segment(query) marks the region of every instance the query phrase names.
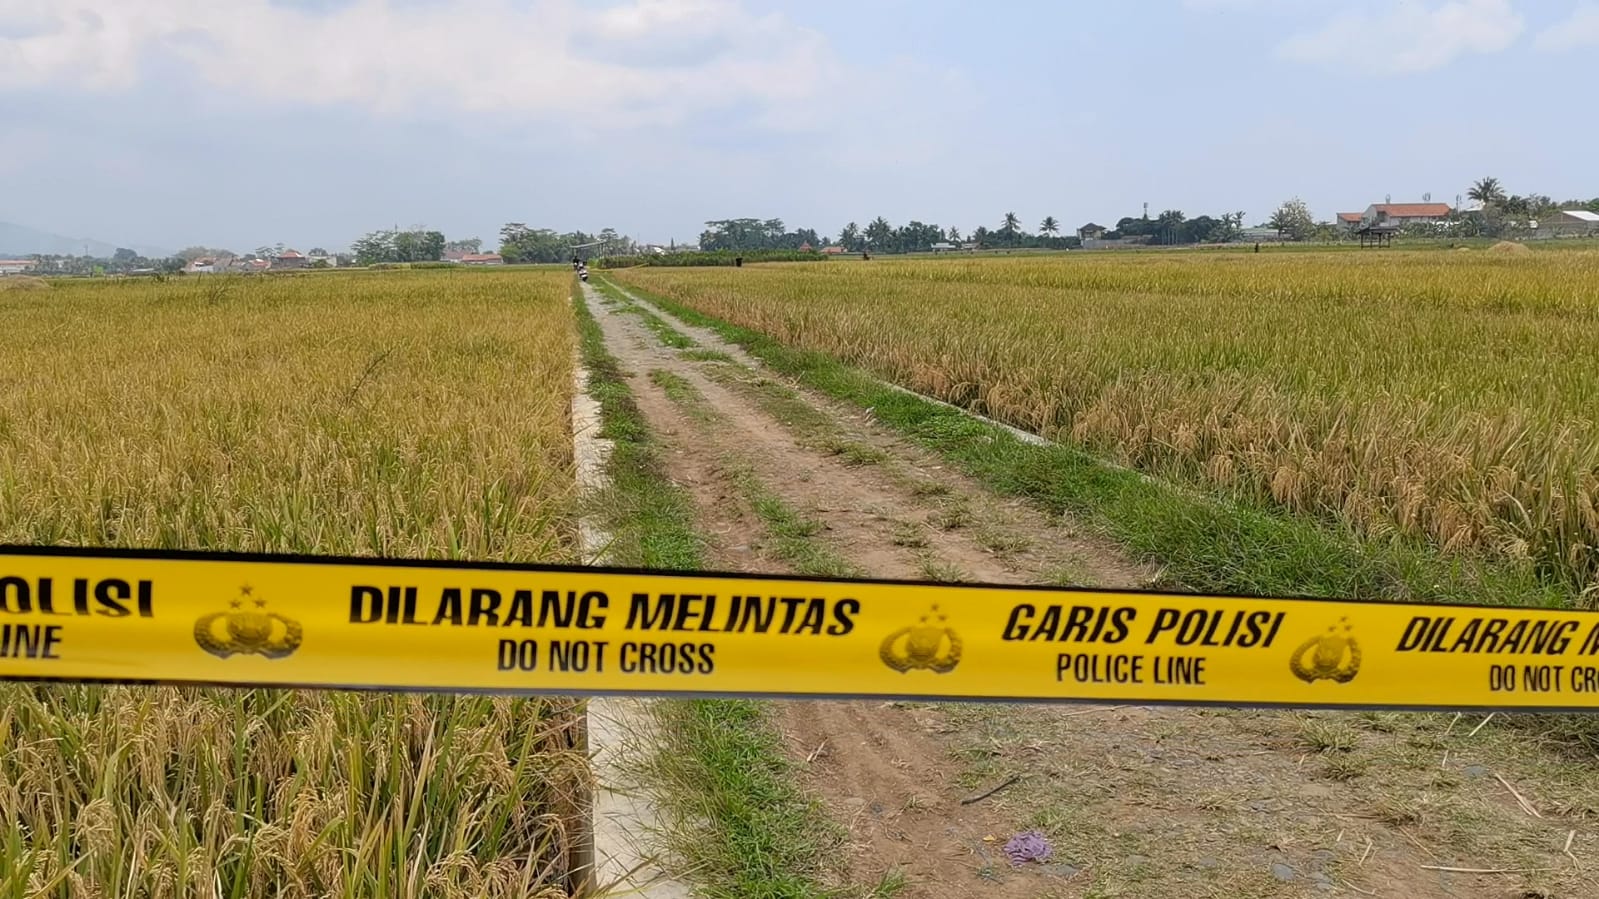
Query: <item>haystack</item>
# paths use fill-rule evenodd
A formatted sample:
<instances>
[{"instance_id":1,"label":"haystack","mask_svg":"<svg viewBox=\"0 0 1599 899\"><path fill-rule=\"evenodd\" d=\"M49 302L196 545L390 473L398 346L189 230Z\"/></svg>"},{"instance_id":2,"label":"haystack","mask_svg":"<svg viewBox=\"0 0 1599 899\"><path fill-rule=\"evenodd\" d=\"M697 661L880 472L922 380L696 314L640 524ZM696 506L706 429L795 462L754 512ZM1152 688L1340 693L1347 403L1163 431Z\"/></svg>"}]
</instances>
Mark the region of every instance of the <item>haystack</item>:
<instances>
[{"instance_id":1,"label":"haystack","mask_svg":"<svg viewBox=\"0 0 1599 899\"><path fill-rule=\"evenodd\" d=\"M31 290L48 289L50 285L45 279L33 276L19 275L0 277L0 291L9 290Z\"/></svg>"},{"instance_id":2,"label":"haystack","mask_svg":"<svg viewBox=\"0 0 1599 899\"><path fill-rule=\"evenodd\" d=\"M1500 241L1488 248L1488 252L1504 255L1525 255L1533 251L1525 245L1521 243L1510 241Z\"/></svg>"}]
</instances>

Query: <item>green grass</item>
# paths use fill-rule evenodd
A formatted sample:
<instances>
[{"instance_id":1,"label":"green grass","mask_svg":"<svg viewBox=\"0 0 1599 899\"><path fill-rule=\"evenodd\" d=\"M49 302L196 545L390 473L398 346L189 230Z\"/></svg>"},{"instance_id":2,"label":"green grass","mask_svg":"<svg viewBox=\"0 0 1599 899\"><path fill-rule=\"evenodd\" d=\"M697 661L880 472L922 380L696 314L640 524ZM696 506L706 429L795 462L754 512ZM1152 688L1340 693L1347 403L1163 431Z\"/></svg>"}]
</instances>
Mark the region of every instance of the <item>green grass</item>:
<instances>
[{"instance_id":1,"label":"green grass","mask_svg":"<svg viewBox=\"0 0 1599 899\"><path fill-rule=\"evenodd\" d=\"M734 463L731 467L737 484L763 523L775 554L794 568L797 573L821 577L863 577L863 571L816 537L825 529L821 521L794 508L770 490L746 467Z\"/></svg>"},{"instance_id":2,"label":"green grass","mask_svg":"<svg viewBox=\"0 0 1599 899\"><path fill-rule=\"evenodd\" d=\"M797 899L846 894L822 884L836 879L835 867L841 855L843 835L817 804L793 785L796 775L764 705L750 701L708 700L661 703L658 719L665 741L648 773L656 783L668 786L670 826L676 847L693 867L696 895L708 899Z\"/></svg>"},{"instance_id":3,"label":"green grass","mask_svg":"<svg viewBox=\"0 0 1599 899\"><path fill-rule=\"evenodd\" d=\"M850 466L878 465L890 461L888 452L847 437L836 419L815 408L796 391L785 385L736 363L733 367L711 371L709 377L754 401L761 409L788 428L800 445L829 453Z\"/></svg>"},{"instance_id":4,"label":"green grass","mask_svg":"<svg viewBox=\"0 0 1599 899\"><path fill-rule=\"evenodd\" d=\"M578 292L573 293L581 356L589 374L589 392L600 403L602 424L600 436L614 443L607 467L609 485L595 501L611 535L610 560L615 565L689 571L703 567L704 539L693 529L694 507L687 494L671 485L617 360L606 350L603 333Z\"/></svg>"},{"instance_id":5,"label":"green grass","mask_svg":"<svg viewBox=\"0 0 1599 899\"><path fill-rule=\"evenodd\" d=\"M693 361L731 363L735 361L732 357L724 352L699 348L701 349L688 349L680 351L680 356L685 359Z\"/></svg>"},{"instance_id":6,"label":"green grass","mask_svg":"<svg viewBox=\"0 0 1599 899\"><path fill-rule=\"evenodd\" d=\"M863 572L817 538L824 528L823 522L792 507L763 483L746 458L730 456L723 461L736 485L762 522L773 553L792 566L796 572L821 577L860 577ZM654 369L649 376L651 381L662 388L670 399L696 420L707 423L716 421L719 416L695 386L678 374Z\"/></svg>"},{"instance_id":7,"label":"green grass","mask_svg":"<svg viewBox=\"0 0 1599 899\"><path fill-rule=\"evenodd\" d=\"M623 310L640 317L646 325L667 347L682 350L692 350L698 346L697 342L674 328L658 316L634 303L613 284L602 279L593 282L602 295L617 302Z\"/></svg>"},{"instance_id":8,"label":"green grass","mask_svg":"<svg viewBox=\"0 0 1599 899\"><path fill-rule=\"evenodd\" d=\"M762 703L744 700L692 700L655 702L657 749L637 764L658 798L667 848L691 878L698 896L714 899L796 899L831 895L824 884L838 855L843 835L818 804L795 786L796 775ZM670 481L616 359L606 350L603 335L579 293L574 294L582 357L590 373L590 389L601 404L602 436L615 441L608 467L611 482L600 509L613 535L612 558L618 564L677 570L704 569L706 544L694 528L694 508L689 495ZM671 376L656 381L690 402L699 396L685 380Z\"/></svg>"},{"instance_id":9,"label":"green grass","mask_svg":"<svg viewBox=\"0 0 1599 899\"><path fill-rule=\"evenodd\" d=\"M692 417L699 421L707 423L716 421L719 417L715 411L705 400L703 396L691 382L675 373L657 369L649 372L650 381L661 388L668 398L680 406Z\"/></svg>"}]
</instances>

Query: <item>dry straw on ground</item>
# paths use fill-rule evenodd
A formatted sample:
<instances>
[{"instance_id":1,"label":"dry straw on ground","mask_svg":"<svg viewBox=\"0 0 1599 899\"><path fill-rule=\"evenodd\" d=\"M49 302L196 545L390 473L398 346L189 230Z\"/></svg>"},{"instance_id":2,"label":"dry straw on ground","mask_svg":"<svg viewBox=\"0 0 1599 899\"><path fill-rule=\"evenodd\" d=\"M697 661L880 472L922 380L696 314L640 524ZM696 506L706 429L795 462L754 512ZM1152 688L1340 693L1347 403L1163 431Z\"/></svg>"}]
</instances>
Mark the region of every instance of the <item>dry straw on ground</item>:
<instances>
[{"instance_id":1,"label":"dry straw on ground","mask_svg":"<svg viewBox=\"0 0 1599 899\"><path fill-rule=\"evenodd\" d=\"M7 276L0 276L0 291L33 291L49 289L49 282L42 278L22 275L11 275Z\"/></svg>"},{"instance_id":2,"label":"dry straw on ground","mask_svg":"<svg viewBox=\"0 0 1599 899\"><path fill-rule=\"evenodd\" d=\"M571 559L568 274L419 272L171 282L77 283L55 288L47 303L0 303L0 332L32 335L13 346L0 374L0 542L194 548L534 561ZM560 818L587 766L571 745L566 711L549 701L285 691L225 691L0 685L0 896L537 896L559 884L567 838Z\"/></svg>"},{"instance_id":3,"label":"dry straw on ground","mask_svg":"<svg viewBox=\"0 0 1599 899\"><path fill-rule=\"evenodd\" d=\"M1533 250L1522 243L1510 241L1499 241L1488 248L1488 252L1500 255L1518 256L1531 254Z\"/></svg>"}]
</instances>

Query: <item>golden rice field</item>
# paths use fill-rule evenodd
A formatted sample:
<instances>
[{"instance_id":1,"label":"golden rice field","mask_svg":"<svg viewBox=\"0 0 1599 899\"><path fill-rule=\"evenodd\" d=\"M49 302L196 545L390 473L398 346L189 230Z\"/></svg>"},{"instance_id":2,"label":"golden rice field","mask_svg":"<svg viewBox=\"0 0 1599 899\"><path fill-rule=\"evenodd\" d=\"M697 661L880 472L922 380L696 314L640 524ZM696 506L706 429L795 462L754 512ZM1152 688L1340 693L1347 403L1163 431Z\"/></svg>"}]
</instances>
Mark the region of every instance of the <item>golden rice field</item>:
<instances>
[{"instance_id":1,"label":"golden rice field","mask_svg":"<svg viewBox=\"0 0 1599 899\"><path fill-rule=\"evenodd\" d=\"M572 559L569 273L525 272L339 274L152 282L78 282L0 293L0 330L7 338L0 378L0 542L562 561ZM587 765L571 748L565 711L551 701L298 692L42 686L0 685L0 897L392 897L557 895L567 841L560 817Z\"/></svg>"},{"instance_id":2,"label":"golden rice field","mask_svg":"<svg viewBox=\"0 0 1599 899\"><path fill-rule=\"evenodd\" d=\"M903 260L712 269L635 268L616 272L618 279L798 347L828 353L895 382L1037 432L1081 443L1141 469L1346 523L1367 535L1420 537L1446 550L1532 563L1577 591L1593 589L1599 564L1599 252L1383 251L1272 254L1168 253Z\"/></svg>"}]
</instances>

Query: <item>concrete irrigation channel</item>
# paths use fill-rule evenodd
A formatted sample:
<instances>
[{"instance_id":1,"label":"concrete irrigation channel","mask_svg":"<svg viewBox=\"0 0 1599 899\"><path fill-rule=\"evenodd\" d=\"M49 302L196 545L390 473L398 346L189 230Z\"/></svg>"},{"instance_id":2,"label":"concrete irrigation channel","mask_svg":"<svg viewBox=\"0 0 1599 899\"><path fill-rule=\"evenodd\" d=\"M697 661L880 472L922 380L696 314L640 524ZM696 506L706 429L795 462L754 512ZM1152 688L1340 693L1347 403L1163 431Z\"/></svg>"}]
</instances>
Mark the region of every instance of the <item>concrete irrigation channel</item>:
<instances>
[{"instance_id":1,"label":"concrete irrigation channel","mask_svg":"<svg viewBox=\"0 0 1599 899\"><path fill-rule=\"evenodd\" d=\"M577 827L570 867L574 874L568 888L579 897L622 895L653 899L686 899L690 894L686 886L667 874L649 844L657 816L653 804L631 779L623 759L636 752L648 752L649 714L645 701L616 697L597 697L587 701L581 720L576 723L581 748L590 754L593 790L579 805ZM589 374L574 349L572 405L572 433L577 486L582 495L592 495L606 486L605 468L613 445L601 436L600 404L589 391ZM594 516L585 513L577 523L583 564L605 564L609 536Z\"/></svg>"}]
</instances>

